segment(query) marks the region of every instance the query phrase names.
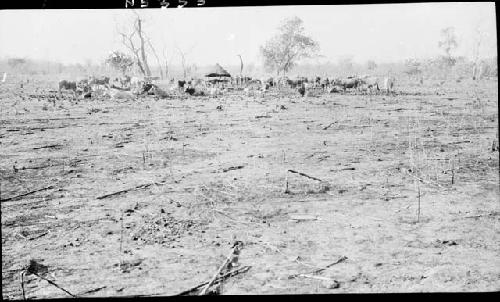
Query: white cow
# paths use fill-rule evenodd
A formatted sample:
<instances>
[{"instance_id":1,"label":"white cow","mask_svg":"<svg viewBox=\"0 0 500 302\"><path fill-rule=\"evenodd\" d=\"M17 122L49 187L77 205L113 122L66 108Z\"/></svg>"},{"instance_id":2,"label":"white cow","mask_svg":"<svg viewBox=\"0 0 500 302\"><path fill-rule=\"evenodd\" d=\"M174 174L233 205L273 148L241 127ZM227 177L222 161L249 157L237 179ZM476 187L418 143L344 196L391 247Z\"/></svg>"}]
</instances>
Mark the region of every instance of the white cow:
<instances>
[{"instance_id":1,"label":"white cow","mask_svg":"<svg viewBox=\"0 0 500 302\"><path fill-rule=\"evenodd\" d=\"M304 83L304 87L306 91L310 89L314 88L314 83L312 83L306 82L308 83Z\"/></svg>"},{"instance_id":2,"label":"white cow","mask_svg":"<svg viewBox=\"0 0 500 302\"><path fill-rule=\"evenodd\" d=\"M391 76L388 76L384 78L384 82L383 89L388 93L393 92L394 85L395 83L395 78Z\"/></svg>"},{"instance_id":3,"label":"white cow","mask_svg":"<svg viewBox=\"0 0 500 302\"><path fill-rule=\"evenodd\" d=\"M134 96L132 92L124 91L117 89L112 88L110 89L103 94L110 97L114 100L123 99L129 100L133 100L134 98Z\"/></svg>"},{"instance_id":4,"label":"white cow","mask_svg":"<svg viewBox=\"0 0 500 302\"><path fill-rule=\"evenodd\" d=\"M221 92L220 88L216 87L210 87L208 90L209 94L214 97L218 95L222 95L222 90Z\"/></svg>"},{"instance_id":5,"label":"white cow","mask_svg":"<svg viewBox=\"0 0 500 302\"><path fill-rule=\"evenodd\" d=\"M135 88L142 86L142 85L144 82L143 80L137 77L131 77L130 82L130 86L133 87L137 87Z\"/></svg>"},{"instance_id":6,"label":"white cow","mask_svg":"<svg viewBox=\"0 0 500 302\"><path fill-rule=\"evenodd\" d=\"M360 82L360 87L364 87L364 88L369 90L370 92L376 89L377 91L380 90L380 80L379 78L374 76L365 75L359 78Z\"/></svg>"}]
</instances>

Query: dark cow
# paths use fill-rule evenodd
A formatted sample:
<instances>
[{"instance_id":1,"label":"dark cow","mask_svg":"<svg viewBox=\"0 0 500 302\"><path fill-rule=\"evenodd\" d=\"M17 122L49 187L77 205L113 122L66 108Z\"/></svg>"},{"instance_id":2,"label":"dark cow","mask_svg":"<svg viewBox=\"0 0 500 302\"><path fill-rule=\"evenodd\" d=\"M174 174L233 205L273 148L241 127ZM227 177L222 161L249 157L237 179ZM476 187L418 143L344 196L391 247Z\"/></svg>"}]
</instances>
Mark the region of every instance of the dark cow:
<instances>
[{"instance_id":1,"label":"dark cow","mask_svg":"<svg viewBox=\"0 0 500 302\"><path fill-rule=\"evenodd\" d=\"M297 90L301 96L304 96L306 92L306 90L305 83L302 83Z\"/></svg>"},{"instance_id":2,"label":"dark cow","mask_svg":"<svg viewBox=\"0 0 500 302\"><path fill-rule=\"evenodd\" d=\"M184 88L184 87L187 82L184 80L178 80L178 87L180 88Z\"/></svg>"},{"instance_id":3,"label":"dark cow","mask_svg":"<svg viewBox=\"0 0 500 302\"><path fill-rule=\"evenodd\" d=\"M74 92L75 95L76 93L77 87L77 83L74 81L60 80L58 84L59 92L59 94L61 94L63 89L66 90L70 90Z\"/></svg>"},{"instance_id":4,"label":"dark cow","mask_svg":"<svg viewBox=\"0 0 500 302\"><path fill-rule=\"evenodd\" d=\"M197 89L189 85L188 85L184 88L184 92L192 96L204 96L205 94L204 92L200 90L195 90Z\"/></svg>"},{"instance_id":5,"label":"dark cow","mask_svg":"<svg viewBox=\"0 0 500 302\"><path fill-rule=\"evenodd\" d=\"M141 86L142 86L140 92L141 94L144 93L150 94L154 94L155 88L156 90L156 85L155 85L151 83L144 82Z\"/></svg>"},{"instance_id":6,"label":"dark cow","mask_svg":"<svg viewBox=\"0 0 500 302\"><path fill-rule=\"evenodd\" d=\"M249 83L251 83L249 82L253 80L251 79L253 78L249 77L246 76L242 78L241 81L241 85L243 85Z\"/></svg>"},{"instance_id":7,"label":"dark cow","mask_svg":"<svg viewBox=\"0 0 500 302\"><path fill-rule=\"evenodd\" d=\"M330 82L328 78L324 78L326 79L321 80L320 85L322 89L327 89L328 85L329 87Z\"/></svg>"},{"instance_id":8,"label":"dark cow","mask_svg":"<svg viewBox=\"0 0 500 302\"><path fill-rule=\"evenodd\" d=\"M98 78L93 76L90 76L89 79L89 84L94 85L108 85L109 83L110 78L108 77L102 77Z\"/></svg>"},{"instance_id":9,"label":"dark cow","mask_svg":"<svg viewBox=\"0 0 500 302\"><path fill-rule=\"evenodd\" d=\"M286 80L288 85L292 88L296 88L300 86L305 83L308 83L308 79L304 77L299 77L294 80L288 79Z\"/></svg>"},{"instance_id":10,"label":"dark cow","mask_svg":"<svg viewBox=\"0 0 500 302\"><path fill-rule=\"evenodd\" d=\"M188 87L187 85L184 89L184 92L190 95L192 95L196 92L195 88L192 87L188 85Z\"/></svg>"},{"instance_id":11,"label":"dark cow","mask_svg":"<svg viewBox=\"0 0 500 302\"><path fill-rule=\"evenodd\" d=\"M270 86L268 87L273 87L275 82L273 78L274 77L271 77L267 79L263 82L268 85Z\"/></svg>"}]
</instances>

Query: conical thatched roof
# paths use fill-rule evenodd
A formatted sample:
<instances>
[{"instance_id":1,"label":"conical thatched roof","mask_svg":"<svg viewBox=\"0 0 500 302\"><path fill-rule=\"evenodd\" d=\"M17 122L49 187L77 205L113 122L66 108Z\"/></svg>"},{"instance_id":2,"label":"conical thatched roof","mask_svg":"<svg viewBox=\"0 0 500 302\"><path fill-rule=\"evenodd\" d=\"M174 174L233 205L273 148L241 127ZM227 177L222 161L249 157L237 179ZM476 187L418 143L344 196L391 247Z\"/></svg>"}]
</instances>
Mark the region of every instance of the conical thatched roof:
<instances>
[{"instance_id":1,"label":"conical thatched roof","mask_svg":"<svg viewBox=\"0 0 500 302\"><path fill-rule=\"evenodd\" d=\"M216 63L214 67L210 68L206 74L204 75L207 77L231 77L231 75L223 68L217 63Z\"/></svg>"}]
</instances>

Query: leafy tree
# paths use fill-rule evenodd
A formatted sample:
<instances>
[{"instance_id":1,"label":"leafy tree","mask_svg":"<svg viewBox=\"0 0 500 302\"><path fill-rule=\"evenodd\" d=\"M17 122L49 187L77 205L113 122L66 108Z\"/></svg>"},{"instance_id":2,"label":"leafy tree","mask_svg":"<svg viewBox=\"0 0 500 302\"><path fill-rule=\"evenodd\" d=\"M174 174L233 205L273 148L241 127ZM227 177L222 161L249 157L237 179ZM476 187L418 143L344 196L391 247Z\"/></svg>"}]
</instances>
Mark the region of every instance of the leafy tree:
<instances>
[{"instance_id":1,"label":"leafy tree","mask_svg":"<svg viewBox=\"0 0 500 302\"><path fill-rule=\"evenodd\" d=\"M22 66L27 63L26 59L22 58L10 58L12 59L8 59L7 63L10 67L15 68L20 67L18 66Z\"/></svg>"},{"instance_id":2,"label":"leafy tree","mask_svg":"<svg viewBox=\"0 0 500 302\"><path fill-rule=\"evenodd\" d=\"M131 57L123 53L118 51L114 51L109 55L105 62L110 66L116 70L120 71L123 75L124 74L132 68L134 64L134 59Z\"/></svg>"},{"instance_id":3,"label":"leafy tree","mask_svg":"<svg viewBox=\"0 0 500 302\"><path fill-rule=\"evenodd\" d=\"M300 59L313 57L319 50L319 44L310 37L305 34L305 29L303 25L303 21L297 17L293 17L284 20L279 28L279 33L272 38L259 48L264 60L264 66L269 71L276 71L278 75L281 73L285 74L293 68Z\"/></svg>"}]
</instances>

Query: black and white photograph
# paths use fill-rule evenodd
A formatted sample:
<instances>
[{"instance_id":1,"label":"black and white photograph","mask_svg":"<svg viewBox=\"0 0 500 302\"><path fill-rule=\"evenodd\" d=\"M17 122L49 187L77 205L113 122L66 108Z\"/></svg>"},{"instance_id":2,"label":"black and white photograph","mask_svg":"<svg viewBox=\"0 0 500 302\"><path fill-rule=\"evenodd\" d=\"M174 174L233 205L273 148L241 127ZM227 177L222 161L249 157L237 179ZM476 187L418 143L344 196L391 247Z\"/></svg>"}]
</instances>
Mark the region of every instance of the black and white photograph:
<instances>
[{"instance_id":1,"label":"black and white photograph","mask_svg":"<svg viewBox=\"0 0 500 302\"><path fill-rule=\"evenodd\" d=\"M329 5L210 6L210 0L197 0L182 8L175 3L146 7L155 1L125 0L120 8L0 9L0 187L2 254L2 300L213 295L269 295L499 292L500 288L500 194L497 35L495 2L386 3Z\"/></svg>"}]
</instances>

